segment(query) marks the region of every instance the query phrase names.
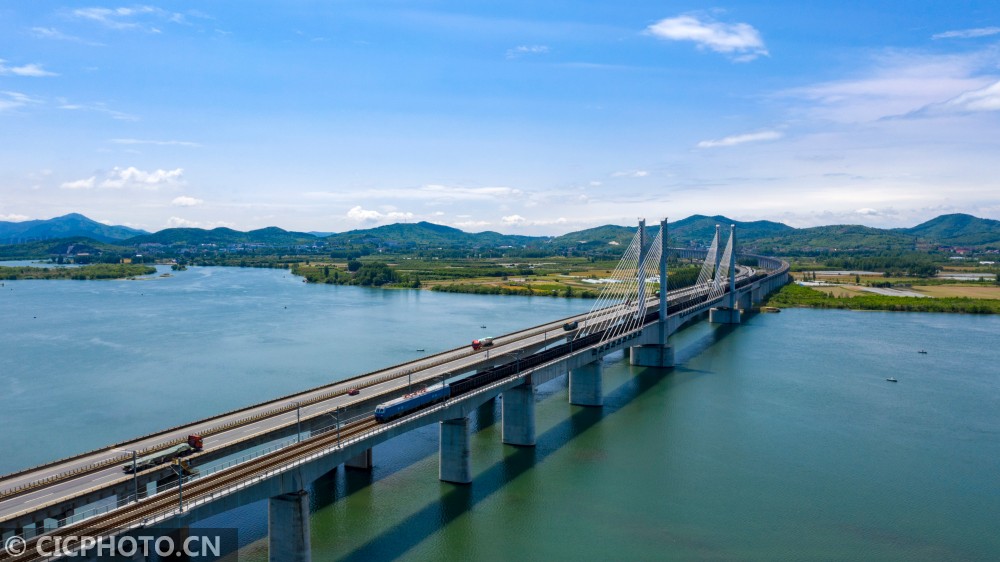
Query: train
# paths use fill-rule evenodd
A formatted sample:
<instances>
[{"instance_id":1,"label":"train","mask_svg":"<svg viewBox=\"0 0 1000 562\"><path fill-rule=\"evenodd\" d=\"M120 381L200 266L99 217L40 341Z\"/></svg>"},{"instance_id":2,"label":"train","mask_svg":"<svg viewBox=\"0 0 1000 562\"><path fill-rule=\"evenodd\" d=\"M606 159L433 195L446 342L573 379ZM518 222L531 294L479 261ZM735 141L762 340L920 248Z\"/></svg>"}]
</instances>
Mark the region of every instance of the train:
<instances>
[{"instance_id":1,"label":"train","mask_svg":"<svg viewBox=\"0 0 1000 562\"><path fill-rule=\"evenodd\" d=\"M187 441L185 442L151 454L140 457L133 462L129 462L122 466L123 471L127 473L138 472L193 453L202 451L203 447L203 438L199 435L193 434L188 436Z\"/></svg>"},{"instance_id":2,"label":"train","mask_svg":"<svg viewBox=\"0 0 1000 562\"><path fill-rule=\"evenodd\" d=\"M431 405L466 393L516 374L520 371L538 366L580 349L600 343L609 331L613 334L617 326L580 336L577 335L566 342L506 364L492 367L480 372L454 381L441 383L378 405L375 410L375 418L378 423L383 423L414 412ZM668 303L668 315L707 300L708 294L693 294L682 296ZM659 310L648 310L643 320L644 325L659 319ZM758 272L753 275L737 282L737 287L741 287L765 276ZM473 349L493 345L493 337L473 341ZM579 326L575 321L563 325L564 330L569 331L575 330ZM611 336L609 346L627 338L615 338ZM595 348L592 352L596 354L600 351Z\"/></svg>"}]
</instances>

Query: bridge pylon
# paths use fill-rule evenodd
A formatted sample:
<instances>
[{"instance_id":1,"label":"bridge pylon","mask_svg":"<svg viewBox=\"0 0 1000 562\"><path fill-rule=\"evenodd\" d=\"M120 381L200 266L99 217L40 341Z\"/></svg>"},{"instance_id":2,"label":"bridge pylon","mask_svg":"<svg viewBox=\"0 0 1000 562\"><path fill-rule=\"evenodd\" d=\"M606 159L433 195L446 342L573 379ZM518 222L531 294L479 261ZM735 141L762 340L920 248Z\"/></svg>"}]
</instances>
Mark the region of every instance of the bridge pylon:
<instances>
[{"instance_id":1,"label":"bridge pylon","mask_svg":"<svg viewBox=\"0 0 1000 562\"><path fill-rule=\"evenodd\" d=\"M675 362L673 345L667 345L667 338L669 331L667 324L668 318L668 282L667 267L668 245L668 228L667 219L662 219L660 227L660 232L657 238L660 244L659 252L659 285L658 320L656 324L657 336L656 343L634 346L630 348L629 356L631 365L647 367L666 368L672 368ZM645 286L644 279L641 285Z\"/></svg>"},{"instance_id":2,"label":"bridge pylon","mask_svg":"<svg viewBox=\"0 0 1000 562\"><path fill-rule=\"evenodd\" d=\"M730 239L725 252L729 259L728 270L729 293L727 306L712 308L709 312L709 323L732 324L739 324L741 321L741 310L737 308L736 297L736 287L735 283L736 275L736 240L735 225L731 225Z\"/></svg>"}]
</instances>

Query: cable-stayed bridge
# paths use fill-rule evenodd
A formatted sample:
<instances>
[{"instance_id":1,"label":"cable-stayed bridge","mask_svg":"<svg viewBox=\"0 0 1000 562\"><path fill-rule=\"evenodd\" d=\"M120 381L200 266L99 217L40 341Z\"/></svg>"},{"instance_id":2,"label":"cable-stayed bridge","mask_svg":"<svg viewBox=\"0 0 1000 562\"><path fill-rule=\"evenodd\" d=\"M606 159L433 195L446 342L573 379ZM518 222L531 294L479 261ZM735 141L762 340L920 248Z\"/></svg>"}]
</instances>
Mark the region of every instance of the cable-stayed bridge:
<instances>
[{"instance_id":1,"label":"cable-stayed bridge","mask_svg":"<svg viewBox=\"0 0 1000 562\"><path fill-rule=\"evenodd\" d=\"M71 535L81 529L106 535L134 532L144 526L180 526L263 499L269 499L271 560L309 560L308 486L340 465L371 468L373 446L433 422L440 424L440 479L460 484L472 483L469 415L479 406L502 395L502 442L516 446L534 446L536 387L568 373L570 403L598 408L603 401L602 360L608 354L627 349L633 365L660 368L673 367L673 350L667 338L684 324L706 316L712 322L734 324L765 296L788 282L788 264L778 259L737 253L735 227L730 227L728 241L723 248L720 228L707 249L670 249L666 220L652 237L643 221L590 312L493 338L492 344L478 349L458 348L284 397L5 476L0 479L0 528L4 539L24 537L29 547L41 539ZM703 262L695 285L668 291L668 259L671 255ZM138 460L155 458L183 443L191 433L202 436L205 446L176 465L168 462L139 468ZM0 551L0 560L30 560L31 549L19 558ZM129 474L121 469L131 463L138 469ZM388 404L380 416L375 415L379 404Z\"/></svg>"}]
</instances>

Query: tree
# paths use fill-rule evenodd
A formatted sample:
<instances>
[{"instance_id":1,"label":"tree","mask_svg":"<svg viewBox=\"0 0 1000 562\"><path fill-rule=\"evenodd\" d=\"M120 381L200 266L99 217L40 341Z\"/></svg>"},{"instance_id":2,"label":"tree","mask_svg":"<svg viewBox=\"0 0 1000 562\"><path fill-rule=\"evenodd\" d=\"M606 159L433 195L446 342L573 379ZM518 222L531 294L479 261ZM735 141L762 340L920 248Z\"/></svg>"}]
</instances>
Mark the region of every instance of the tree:
<instances>
[{"instance_id":1,"label":"tree","mask_svg":"<svg viewBox=\"0 0 1000 562\"><path fill-rule=\"evenodd\" d=\"M352 259L347 261L347 267L348 271L352 272L356 272L360 270L363 264L357 260Z\"/></svg>"}]
</instances>

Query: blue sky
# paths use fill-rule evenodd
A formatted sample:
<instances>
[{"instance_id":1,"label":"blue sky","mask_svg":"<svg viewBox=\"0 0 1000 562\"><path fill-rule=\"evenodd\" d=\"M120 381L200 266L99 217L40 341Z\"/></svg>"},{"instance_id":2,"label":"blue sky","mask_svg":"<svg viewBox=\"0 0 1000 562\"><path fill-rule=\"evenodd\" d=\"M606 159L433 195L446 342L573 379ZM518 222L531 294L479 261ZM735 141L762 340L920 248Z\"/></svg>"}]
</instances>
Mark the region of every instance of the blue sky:
<instances>
[{"instance_id":1,"label":"blue sky","mask_svg":"<svg viewBox=\"0 0 1000 562\"><path fill-rule=\"evenodd\" d=\"M69 3L35 0L0 4L0 220L42 219L76 211L100 221L154 231L173 226L258 228L272 225L295 231L339 231L421 219L474 231L554 235L602 224L633 224L638 217L679 219L695 213L782 221L794 226L846 223L886 227L911 226L943 213L960 212L1000 219L1000 1L848 1L689 2L368 0L259 2Z\"/></svg>"}]
</instances>

